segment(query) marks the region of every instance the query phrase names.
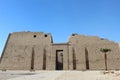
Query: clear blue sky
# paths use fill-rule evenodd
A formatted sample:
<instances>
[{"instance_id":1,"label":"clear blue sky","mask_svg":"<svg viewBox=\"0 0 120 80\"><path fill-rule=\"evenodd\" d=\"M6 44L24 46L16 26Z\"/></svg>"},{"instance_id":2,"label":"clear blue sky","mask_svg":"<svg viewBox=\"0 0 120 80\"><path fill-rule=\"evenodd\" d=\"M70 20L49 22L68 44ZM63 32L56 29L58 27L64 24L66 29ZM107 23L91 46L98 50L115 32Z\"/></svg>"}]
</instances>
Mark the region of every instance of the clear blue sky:
<instances>
[{"instance_id":1,"label":"clear blue sky","mask_svg":"<svg viewBox=\"0 0 120 80\"><path fill-rule=\"evenodd\" d=\"M54 42L67 42L69 37L72 33L75 33L89 35L93 35L105 38L109 38L108 39L113 41L120 42L120 0L0 0L0 53L1 53L8 35L10 33L20 31L37 31L41 32L50 33L54 36L53 37Z\"/></svg>"}]
</instances>

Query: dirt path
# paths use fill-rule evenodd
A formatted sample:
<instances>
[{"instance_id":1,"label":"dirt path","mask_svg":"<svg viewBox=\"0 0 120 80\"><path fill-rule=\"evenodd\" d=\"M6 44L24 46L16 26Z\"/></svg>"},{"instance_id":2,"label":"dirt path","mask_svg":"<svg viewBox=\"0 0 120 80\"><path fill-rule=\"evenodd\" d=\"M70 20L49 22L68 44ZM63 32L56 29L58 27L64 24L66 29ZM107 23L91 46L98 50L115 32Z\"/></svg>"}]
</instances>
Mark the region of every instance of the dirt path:
<instances>
[{"instance_id":1,"label":"dirt path","mask_svg":"<svg viewBox=\"0 0 120 80\"><path fill-rule=\"evenodd\" d=\"M0 80L120 80L120 71L111 71L113 72L109 71L107 72L105 71L37 71L33 72L27 71L10 71L2 72L1 70L0 75Z\"/></svg>"}]
</instances>

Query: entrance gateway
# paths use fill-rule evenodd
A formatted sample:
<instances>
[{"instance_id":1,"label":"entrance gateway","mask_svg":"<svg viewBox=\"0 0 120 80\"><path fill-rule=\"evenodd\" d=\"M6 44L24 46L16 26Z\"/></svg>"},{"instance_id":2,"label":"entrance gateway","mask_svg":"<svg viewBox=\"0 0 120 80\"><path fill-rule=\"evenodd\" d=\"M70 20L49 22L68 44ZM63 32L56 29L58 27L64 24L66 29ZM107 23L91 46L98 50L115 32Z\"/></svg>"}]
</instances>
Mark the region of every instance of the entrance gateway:
<instances>
[{"instance_id":1,"label":"entrance gateway","mask_svg":"<svg viewBox=\"0 0 120 80\"><path fill-rule=\"evenodd\" d=\"M100 38L96 36L89 36L77 34L73 34L70 36L68 41L64 43L54 43L53 40L52 36L50 33L36 32L26 32L22 31L24 32L18 32L10 33L8 37L4 48L2 54L0 58L0 70L43 70L60 70L58 71L65 70L104 70L106 69L105 66L104 54L100 51L102 47L102 49L110 49L111 51L112 52L108 52L108 60L109 58L107 65L108 70L120 70L120 44L117 43L113 41L106 39Z\"/></svg>"},{"instance_id":2,"label":"entrance gateway","mask_svg":"<svg viewBox=\"0 0 120 80\"><path fill-rule=\"evenodd\" d=\"M56 70L63 70L63 50L56 50Z\"/></svg>"}]
</instances>

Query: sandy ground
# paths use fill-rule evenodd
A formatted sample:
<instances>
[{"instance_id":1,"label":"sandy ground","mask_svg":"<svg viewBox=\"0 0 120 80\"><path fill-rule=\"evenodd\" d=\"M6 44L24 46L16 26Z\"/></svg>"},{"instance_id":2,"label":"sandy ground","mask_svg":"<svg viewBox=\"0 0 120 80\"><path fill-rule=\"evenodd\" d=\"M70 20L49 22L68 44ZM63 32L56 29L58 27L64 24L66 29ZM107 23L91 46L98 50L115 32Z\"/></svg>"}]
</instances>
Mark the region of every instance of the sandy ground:
<instances>
[{"instance_id":1,"label":"sandy ground","mask_svg":"<svg viewBox=\"0 0 120 80\"><path fill-rule=\"evenodd\" d=\"M0 71L0 80L120 80L120 71L37 71L33 72L27 71Z\"/></svg>"}]
</instances>

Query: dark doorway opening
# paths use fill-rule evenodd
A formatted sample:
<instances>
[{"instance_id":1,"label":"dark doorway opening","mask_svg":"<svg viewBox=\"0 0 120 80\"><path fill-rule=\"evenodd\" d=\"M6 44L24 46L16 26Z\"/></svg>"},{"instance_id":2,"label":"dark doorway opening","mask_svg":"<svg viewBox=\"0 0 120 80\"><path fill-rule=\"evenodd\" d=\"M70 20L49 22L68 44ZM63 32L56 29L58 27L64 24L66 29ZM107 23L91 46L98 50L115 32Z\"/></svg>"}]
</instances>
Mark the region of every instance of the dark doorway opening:
<instances>
[{"instance_id":1,"label":"dark doorway opening","mask_svg":"<svg viewBox=\"0 0 120 80\"><path fill-rule=\"evenodd\" d=\"M56 70L63 70L63 50L56 50Z\"/></svg>"}]
</instances>

